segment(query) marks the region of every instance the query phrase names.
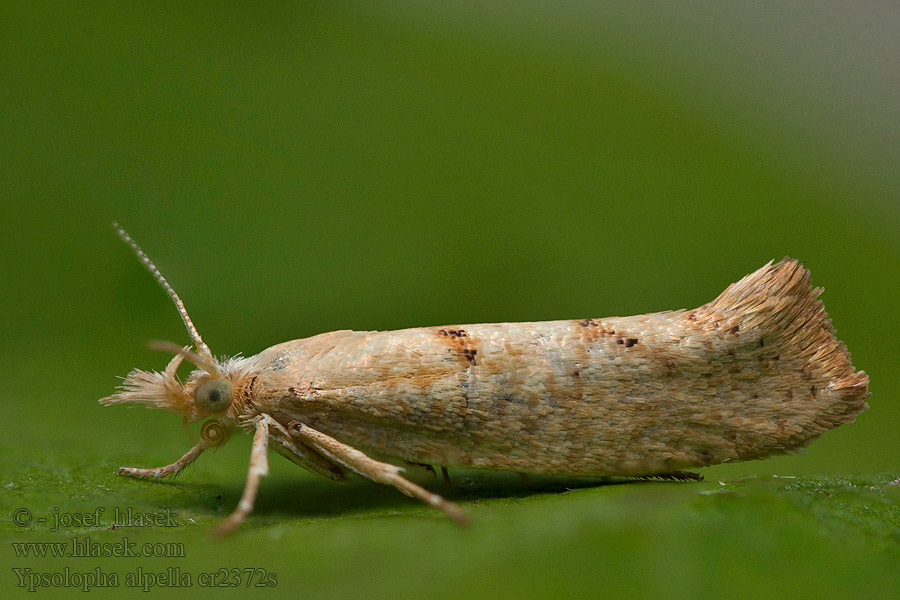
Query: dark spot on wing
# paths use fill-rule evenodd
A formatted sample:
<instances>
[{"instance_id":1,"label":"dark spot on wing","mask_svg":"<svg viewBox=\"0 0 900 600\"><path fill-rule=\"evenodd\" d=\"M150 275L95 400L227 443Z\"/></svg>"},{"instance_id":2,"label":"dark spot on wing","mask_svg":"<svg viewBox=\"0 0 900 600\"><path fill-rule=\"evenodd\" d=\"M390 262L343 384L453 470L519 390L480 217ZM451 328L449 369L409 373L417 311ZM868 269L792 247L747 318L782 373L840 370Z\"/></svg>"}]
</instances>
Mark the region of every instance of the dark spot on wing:
<instances>
[{"instance_id":1,"label":"dark spot on wing","mask_svg":"<svg viewBox=\"0 0 900 600\"><path fill-rule=\"evenodd\" d=\"M595 320L596 319L588 318L576 322L582 327L589 328L597 328L599 334L614 335L615 331L611 329L607 329L602 323Z\"/></svg>"},{"instance_id":2,"label":"dark spot on wing","mask_svg":"<svg viewBox=\"0 0 900 600\"><path fill-rule=\"evenodd\" d=\"M580 328L580 336L585 342L592 343L597 341L602 337L615 335L615 331L606 327L603 323L591 318L580 320L575 322Z\"/></svg>"},{"instance_id":3,"label":"dark spot on wing","mask_svg":"<svg viewBox=\"0 0 900 600\"><path fill-rule=\"evenodd\" d=\"M476 358L477 350L467 348L462 350L462 354L468 361L472 365L476 365Z\"/></svg>"},{"instance_id":4,"label":"dark spot on wing","mask_svg":"<svg viewBox=\"0 0 900 600\"><path fill-rule=\"evenodd\" d=\"M439 329L438 334L443 337L456 338L467 337L467 332L462 329L449 330L445 329Z\"/></svg>"},{"instance_id":5,"label":"dark spot on wing","mask_svg":"<svg viewBox=\"0 0 900 600\"><path fill-rule=\"evenodd\" d=\"M473 346L477 345L477 340L472 340L466 330L462 329L456 329L443 328L435 330L436 334L448 344L448 352L464 357L470 365L475 365L477 351Z\"/></svg>"}]
</instances>

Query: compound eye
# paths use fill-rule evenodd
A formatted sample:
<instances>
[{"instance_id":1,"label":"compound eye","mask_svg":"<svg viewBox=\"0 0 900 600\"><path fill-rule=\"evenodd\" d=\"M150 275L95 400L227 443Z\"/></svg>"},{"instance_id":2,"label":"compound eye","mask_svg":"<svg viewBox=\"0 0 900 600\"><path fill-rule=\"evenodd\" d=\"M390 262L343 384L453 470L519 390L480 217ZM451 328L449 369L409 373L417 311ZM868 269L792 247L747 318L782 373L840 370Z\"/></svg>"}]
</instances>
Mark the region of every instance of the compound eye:
<instances>
[{"instance_id":1,"label":"compound eye","mask_svg":"<svg viewBox=\"0 0 900 600\"><path fill-rule=\"evenodd\" d=\"M230 404L233 396L234 387L230 382L222 379L211 379L199 384L195 391L194 397L201 407L207 411L213 413L224 411Z\"/></svg>"}]
</instances>

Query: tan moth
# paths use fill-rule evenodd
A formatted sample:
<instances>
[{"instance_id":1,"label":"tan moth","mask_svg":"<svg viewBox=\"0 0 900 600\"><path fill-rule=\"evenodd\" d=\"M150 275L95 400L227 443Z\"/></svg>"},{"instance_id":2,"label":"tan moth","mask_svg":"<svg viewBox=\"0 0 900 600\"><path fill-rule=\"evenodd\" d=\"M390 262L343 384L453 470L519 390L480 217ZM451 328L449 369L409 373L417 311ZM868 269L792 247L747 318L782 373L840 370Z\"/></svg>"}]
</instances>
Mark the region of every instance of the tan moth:
<instances>
[{"instance_id":1,"label":"tan moth","mask_svg":"<svg viewBox=\"0 0 900 600\"><path fill-rule=\"evenodd\" d=\"M323 477L340 481L350 472L392 486L441 510L461 524L467 519L457 505L405 478L398 463L486 469L573 476L697 477L679 470L764 457L799 450L826 431L853 419L867 407L868 376L852 366L846 347L837 338L807 270L793 258L770 263L733 284L711 302L693 310L675 310L634 316L524 323L505 323L424 327L393 331L337 331L279 344L250 357L215 358L201 338L178 295L129 235L116 224L116 229L173 300L193 342L193 349L168 342L155 345L175 355L163 372L131 370L116 393L99 401L106 405L133 402L176 412L189 422L206 419L200 441L175 463L152 469L120 467L118 474L155 479L180 472L206 450L224 443L231 429L254 431L248 477L238 506L216 531L224 534L238 527L252 511L261 477L268 473L268 445L293 462ZM184 359L197 367L182 384L175 372Z\"/></svg>"}]
</instances>

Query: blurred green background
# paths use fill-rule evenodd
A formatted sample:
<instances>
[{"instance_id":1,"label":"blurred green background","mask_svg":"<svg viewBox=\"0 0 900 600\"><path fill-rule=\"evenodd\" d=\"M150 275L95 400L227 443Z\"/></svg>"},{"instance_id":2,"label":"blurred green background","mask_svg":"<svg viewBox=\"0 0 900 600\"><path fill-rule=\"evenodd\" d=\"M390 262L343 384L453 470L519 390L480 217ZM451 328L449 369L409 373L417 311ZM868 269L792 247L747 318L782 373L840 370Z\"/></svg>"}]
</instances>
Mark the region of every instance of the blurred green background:
<instances>
[{"instance_id":1,"label":"blurred green background","mask_svg":"<svg viewBox=\"0 0 900 600\"><path fill-rule=\"evenodd\" d=\"M4 591L21 591L12 567L42 571L179 567L193 574L216 567L266 567L278 573L278 587L257 592L302 596L534 597L581 593L684 597L782 594L890 596L885 577L900 564L900 496L884 483L900 475L896 439L900 423L897 298L900 287L900 9L894 3L597 3L567 2L395 3L257 3L247 7L201 3L6 3L0 19L0 218L0 372L3 378L0 459ZM169 358L145 349L147 339L188 340L171 303L110 229L119 220L177 288L215 354L253 354L275 343L336 329L390 329L438 324L599 317L698 306L764 262L790 255L805 261L854 363L871 375L871 408L854 423L827 434L802 455L705 469L706 483L591 486L553 479L524 485L509 475L462 474L449 494L473 516L467 532L388 489L356 481L344 487L317 481L275 455L254 516L234 538L215 544L205 534L236 502L244 480L250 440L240 437L169 484L134 482L111 475L117 465L158 466L177 458L190 444L175 415L97 405L132 367L161 369ZM171 505L186 519L178 529L131 529L132 539L184 541L189 555L177 560L17 558L10 541L67 540L78 534L115 542L123 531L49 531L47 526L16 527L10 516L20 506L39 514L91 510L99 506L155 511ZM203 592L195 586L169 591L187 596Z\"/></svg>"}]
</instances>

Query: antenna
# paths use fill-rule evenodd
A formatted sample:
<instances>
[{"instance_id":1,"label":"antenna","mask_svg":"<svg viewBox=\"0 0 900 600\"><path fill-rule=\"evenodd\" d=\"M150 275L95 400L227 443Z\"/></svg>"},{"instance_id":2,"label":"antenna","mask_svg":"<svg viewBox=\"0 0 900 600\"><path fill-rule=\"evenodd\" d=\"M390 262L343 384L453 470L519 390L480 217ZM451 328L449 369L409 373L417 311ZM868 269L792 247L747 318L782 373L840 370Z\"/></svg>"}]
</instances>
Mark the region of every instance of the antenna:
<instances>
[{"instance_id":1,"label":"antenna","mask_svg":"<svg viewBox=\"0 0 900 600\"><path fill-rule=\"evenodd\" d=\"M119 237L130 246L142 263L166 292L174 303L195 346L199 354L208 358L215 362L209 348L203 341L199 333L192 322L188 314L183 302L155 265L144 252L121 226L116 222L111 223Z\"/></svg>"}]
</instances>

